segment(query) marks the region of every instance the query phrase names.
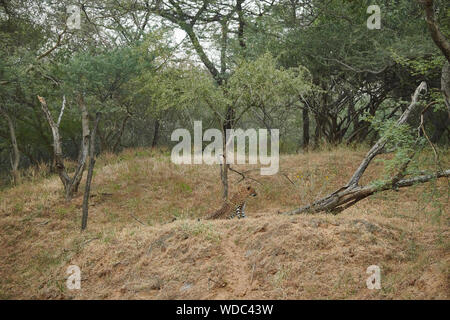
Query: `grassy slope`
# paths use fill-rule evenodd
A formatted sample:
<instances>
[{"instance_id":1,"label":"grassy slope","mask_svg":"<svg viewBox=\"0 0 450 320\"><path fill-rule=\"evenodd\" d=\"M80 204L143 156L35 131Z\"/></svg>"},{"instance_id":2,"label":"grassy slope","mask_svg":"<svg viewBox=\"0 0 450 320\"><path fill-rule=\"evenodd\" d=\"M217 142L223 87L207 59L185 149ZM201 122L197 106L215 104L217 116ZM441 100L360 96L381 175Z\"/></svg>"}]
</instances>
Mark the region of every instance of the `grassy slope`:
<instances>
[{"instance_id":1,"label":"grassy slope","mask_svg":"<svg viewBox=\"0 0 450 320\"><path fill-rule=\"evenodd\" d=\"M450 298L450 261L448 183L444 180L393 192L378 194L336 216L324 215L286 217L276 213L306 203L339 187L347 180L362 158L364 152L337 149L294 156L281 156L279 175L261 178L256 170L251 174L263 184L255 184L259 197L250 200L247 206L249 218L244 220L199 221L195 219L219 207L221 190L217 166L175 166L166 155L148 150L129 150L117 156L105 155L99 159L93 185L88 230L80 234L82 194L69 203L64 202L58 177L42 178L0 192L0 298L176 298L224 299L235 298L286 298L290 299L317 298L404 298ZM65 285L66 269L71 264L77 264L82 270L82 291L68 291ZM382 268L382 290L366 289L367 267L374 264ZM363 183L375 178L383 164L375 162L364 177ZM232 174L232 181L238 181L240 176Z\"/></svg>"}]
</instances>

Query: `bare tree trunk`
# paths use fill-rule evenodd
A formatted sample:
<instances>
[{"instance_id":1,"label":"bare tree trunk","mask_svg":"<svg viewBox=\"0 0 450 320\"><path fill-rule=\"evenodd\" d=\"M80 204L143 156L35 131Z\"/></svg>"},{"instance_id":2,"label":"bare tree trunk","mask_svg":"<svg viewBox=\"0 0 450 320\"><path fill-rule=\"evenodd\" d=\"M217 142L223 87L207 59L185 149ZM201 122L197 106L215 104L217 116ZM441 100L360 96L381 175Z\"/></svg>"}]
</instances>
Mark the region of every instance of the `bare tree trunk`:
<instances>
[{"instance_id":1,"label":"bare tree trunk","mask_svg":"<svg viewBox=\"0 0 450 320\"><path fill-rule=\"evenodd\" d=\"M154 127L154 131L152 143L152 148L155 148L157 146L159 135L159 128L160 124L158 119L156 119L155 122Z\"/></svg>"},{"instance_id":2,"label":"bare tree trunk","mask_svg":"<svg viewBox=\"0 0 450 320\"><path fill-rule=\"evenodd\" d=\"M223 199L227 200L228 198L228 173L229 165L225 163L226 159L225 157L224 159L224 164L220 166L221 170L221 179L223 187L223 196L222 194Z\"/></svg>"},{"instance_id":3,"label":"bare tree trunk","mask_svg":"<svg viewBox=\"0 0 450 320\"><path fill-rule=\"evenodd\" d=\"M310 138L309 131L310 124L309 117L309 111L306 106L302 111L303 125L303 148L308 150Z\"/></svg>"},{"instance_id":4,"label":"bare tree trunk","mask_svg":"<svg viewBox=\"0 0 450 320\"><path fill-rule=\"evenodd\" d=\"M406 161L398 171L390 180L385 182L382 186L375 186L371 185L363 186L358 185L359 181L372 160L383 150L387 142L386 137L381 137L369 151L346 185L329 195L303 207L284 213L290 215L304 213L328 212L337 213L342 211L376 192L410 186L416 183L421 183L426 182L434 178L447 177L450 175L450 170L440 171L434 174L420 176L407 179L403 179L405 171L410 161ZM421 92L427 90L426 82L422 82L417 88L412 98L412 102L404 112L397 122L398 126L406 123L410 115L418 104L418 99ZM413 155L409 155L409 160Z\"/></svg>"},{"instance_id":5,"label":"bare tree trunk","mask_svg":"<svg viewBox=\"0 0 450 320\"><path fill-rule=\"evenodd\" d=\"M228 198L228 172L229 166L227 163L227 145L228 143L226 134L226 130L223 128L222 136L224 137L223 142L223 155L222 159L224 163L220 165L220 175L223 188L223 196L222 194L223 199L227 200Z\"/></svg>"},{"instance_id":6,"label":"bare tree trunk","mask_svg":"<svg viewBox=\"0 0 450 320\"><path fill-rule=\"evenodd\" d=\"M51 115L46 102L43 97L38 96L43 111L49 124L52 131L53 141L53 147L55 164L56 170L64 186L66 191L70 182L70 178L67 173L65 168L62 151L61 140L59 132L59 127L54 121ZM61 109L61 113L64 111Z\"/></svg>"},{"instance_id":7,"label":"bare tree trunk","mask_svg":"<svg viewBox=\"0 0 450 320\"><path fill-rule=\"evenodd\" d=\"M96 162L95 155L95 138L98 125L100 118L100 113L97 113L95 123L90 137L89 150L89 158L90 158L88 171L83 202L83 208L82 221L81 230L85 230L87 226L88 212L88 207L90 192L91 185L93 174L93 170Z\"/></svg>"},{"instance_id":8,"label":"bare tree trunk","mask_svg":"<svg viewBox=\"0 0 450 320\"><path fill-rule=\"evenodd\" d=\"M223 164L221 167L221 179L223 187L223 197L225 200L228 199L228 171L230 166L227 162L227 147L230 142L227 139L226 133L228 129L232 129L234 124L235 116L235 110L233 106L228 106L227 109L225 119L222 127L224 140L223 157ZM230 137L230 139L234 139L234 137Z\"/></svg>"},{"instance_id":9,"label":"bare tree trunk","mask_svg":"<svg viewBox=\"0 0 450 320\"><path fill-rule=\"evenodd\" d=\"M78 101L82 114L82 142L76 170L73 178L70 178L65 167L62 149L61 139L59 131L60 120L61 120L64 110L65 102L65 96L64 99L59 118L57 123L55 123L44 98L39 96L38 97L43 111L52 131L53 139L53 146L56 170L64 186L66 200L70 201L73 196L77 191L84 172L88 152L89 138L89 122L87 109L81 96L80 95Z\"/></svg>"},{"instance_id":10,"label":"bare tree trunk","mask_svg":"<svg viewBox=\"0 0 450 320\"><path fill-rule=\"evenodd\" d=\"M90 131L89 128L89 117L88 112L83 98L80 94L78 97L78 104L82 114L82 137L81 148L77 166L75 173L73 177L69 186L68 190L66 190L66 199L70 200L74 194L78 192L79 185L81 181L86 165L86 162L89 150Z\"/></svg>"},{"instance_id":11,"label":"bare tree trunk","mask_svg":"<svg viewBox=\"0 0 450 320\"><path fill-rule=\"evenodd\" d=\"M3 107L0 107L0 111L4 116L8 124L11 138L11 142L13 150L13 156L11 159L12 174L13 180L13 184L15 184L19 183L19 174L18 170L20 159L20 153L18 147L14 125L11 119L6 111Z\"/></svg>"},{"instance_id":12,"label":"bare tree trunk","mask_svg":"<svg viewBox=\"0 0 450 320\"><path fill-rule=\"evenodd\" d=\"M320 146L322 139L322 123L320 119L320 116L315 116L315 122L314 141L314 146L313 144L314 149L320 148L318 147Z\"/></svg>"}]
</instances>

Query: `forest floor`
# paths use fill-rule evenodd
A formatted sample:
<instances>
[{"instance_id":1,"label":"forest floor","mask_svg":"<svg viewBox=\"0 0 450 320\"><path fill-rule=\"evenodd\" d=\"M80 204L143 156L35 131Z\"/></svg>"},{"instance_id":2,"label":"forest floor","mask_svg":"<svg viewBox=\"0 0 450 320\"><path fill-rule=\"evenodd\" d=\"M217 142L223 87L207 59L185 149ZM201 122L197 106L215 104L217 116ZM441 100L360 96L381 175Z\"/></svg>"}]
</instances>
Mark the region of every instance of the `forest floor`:
<instances>
[{"instance_id":1,"label":"forest floor","mask_svg":"<svg viewBox=\"0 0 450 320\"><path fill-rule=\"evenodd\" d=\"M248 219L207 221L198 219L221 206L221 187L218 166L172 164L166 152L142 149L128 150L118 155L104 154L98 160L91 192L90 210L87 230L80 233L82 192L69 203L63 199L61 182L57 176L41 177L38 172L18 186L0 191L0 299L450 299L450 244L449 185L446 179L399 190L380 193L362 201L338 215L323 214L291 216L279 215L277 212L297 208L344 185L364 156L365 150L335 149L280 157L280 173L273 176L260 176L258 171L251 171L258 196L249 200L246 209ZM67 267L75 264L81 268L81 290L70 290L66 288ZM369 290L366 285L367 269L371 264L381 267L381 290ZM381 175L383 166L382 162L374 162L361 180L363 185ZM233 192L241 176L230 172L230 185ZM449 168L450 157L447 151L442 160ZM248 170L253 166L235 166L239 170Z\"/></svg>"}]
</instances>

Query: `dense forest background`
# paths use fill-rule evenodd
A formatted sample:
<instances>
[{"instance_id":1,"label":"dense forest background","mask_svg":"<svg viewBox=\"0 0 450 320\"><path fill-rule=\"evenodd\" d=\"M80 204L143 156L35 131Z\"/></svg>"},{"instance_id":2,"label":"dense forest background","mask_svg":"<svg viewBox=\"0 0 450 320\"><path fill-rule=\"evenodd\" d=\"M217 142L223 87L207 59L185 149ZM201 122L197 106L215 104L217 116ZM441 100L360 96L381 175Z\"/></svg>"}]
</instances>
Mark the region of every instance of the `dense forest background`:
<instances>
[{"instance_id":1,"label":"dense forest background","mask_svg":"<svg viewBox=\"0 0 450 320\"><path fill-rule=\"evenodd\" d=\"M428 1L393 0L364 1L326 0L251 0L215 1L131 0L57 1L1 0L0 7L0 162L2 185L10 182L15 170L54 162L52 133L37 96L44 97L55 121L64 105L65 110L60 119L60 133L65 158L77 160L82 143L82 111L85 106L92 127L96 112L103 114L97 132L97 152L117 152L130 147L171 147L170 134L176 128L192 129L194 120L203 120L203 128L275 128L280 130L280 153L294 153L324 145L357 145L374 142L378 137L377 125L396 120L407 107L418 84L424 80L429 87L423 105L433 104L424 114L426 130L432 143L446 145L450 142L449 113L443 93L449 86L449 64L433 37L433 26L438 26L441 34L448 39L450 35L450 9L446 0ZM369 29L367 9L372 3L380 6L381 29ZM68 10L74 4L79 10L79 28L75 11ZM433 16L426 11L431 4Z\"/></svg>"}]
</instances>

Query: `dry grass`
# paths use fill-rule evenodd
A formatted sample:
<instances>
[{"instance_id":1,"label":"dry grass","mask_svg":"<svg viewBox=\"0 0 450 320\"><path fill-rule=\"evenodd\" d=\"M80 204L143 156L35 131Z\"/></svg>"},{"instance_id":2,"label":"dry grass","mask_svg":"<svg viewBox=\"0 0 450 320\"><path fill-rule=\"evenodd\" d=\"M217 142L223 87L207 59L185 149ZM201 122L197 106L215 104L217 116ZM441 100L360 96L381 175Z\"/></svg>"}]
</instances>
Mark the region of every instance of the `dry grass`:
<instances>
[{"instance_id":1,"label":"dry grass","mask_svg":"<svg viewBox=\"0 0 450 320\"><path fill-rule=\"evenodd\" d=\"M218 167L203 165L173 165L165 151L139 149L125 151L119 155L105 154L99 159L93 183L88 231L80 233L82 194L68 204L63 200L61 184L57 176L37 178L0 192L0 298L38 298L179 299L215 299L244 298L267 299L374 299L449 298L450 263L448 183L442 180L394 192L381 193L365 200L337 216L324 215L285 217L276 213L305 204L345 183L362 158L365 152L341 149L282 156L280 160L280 175L261 177L257 171L252 171L252 177L260 180L255 185L259 197L250 200L247 206L248 220L200 221L195 220L221 206L221 189ZM74 263L81 268L83 281L81 291L68 291L65 286L66 268ZM366 289L366 268L374 263L382 268L382 290ZM363 180L363 184L377 177L382 167L382 163L373 163ZM230 172L233 187L241 177ZM443 158L447 167L450 159L448 152ZM235 166L241 170L249 170L252 166Z\"/></svg>"}]
</instances>

